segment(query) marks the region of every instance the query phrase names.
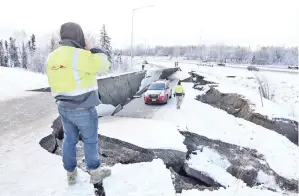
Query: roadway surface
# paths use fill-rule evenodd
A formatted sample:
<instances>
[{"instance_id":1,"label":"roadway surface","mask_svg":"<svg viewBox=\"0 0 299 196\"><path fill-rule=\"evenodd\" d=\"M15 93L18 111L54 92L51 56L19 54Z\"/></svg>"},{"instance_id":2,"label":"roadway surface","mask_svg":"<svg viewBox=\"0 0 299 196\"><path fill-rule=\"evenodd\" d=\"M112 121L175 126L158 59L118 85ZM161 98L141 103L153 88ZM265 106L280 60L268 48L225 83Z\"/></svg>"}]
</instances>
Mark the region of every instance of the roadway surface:
<instances>
[{"instance_id":1,"label":"roadway surface","mask_svg":"<svg viewBox=\"0 0 299 196\"><path fill-rule=\"evenodd\" d=\"M151 119L156 112L157 114L157 112L165 107L168 107L170 104L173 105L175 104L175 99L172 95L172 98L168 100L168 103L166 104L154 104L146 105L144 102L143 96L145 94L142 94L142 95L140 98L136 98L131 101L126 105L124 106L122 110L115 115L116 116L124 117L139 118ZM170 83L170 88L174 89L175 85L176 85L178 80L176 79L172 79Z\"/></svg>"},{"instance_id":2,"label":"roadway surface","mask_svg":"<svg viewBox=\"0 0 299 196\"><path fill-rule=\"evenodd\" d=\"M31 127L46 126L50 127L54 119L57 118L58 114L57 106L54 99L50 93L33 92L35 93L29 96L16 98L14 99L0 101L0 137L9 138L17 137L19 135L23 135L24 130ZM133 100L133 106L131 103L130 106L133 114L137 114L139 110L144 110L148 113L152 113L150 111L152 108L154 113L154 107L146 107L143 103L143 98ZM160 65L159 64L158 68L166 68ZM149 65L148 67L149 69L155 65ZM158 109L159 105L155 108ZM136 105L134 108L134 103ZM0 145L1 147L1 140Z\"/></svg>"},{"instance_id":3,"label":"roadway surface","mask_svg":"<svg viewBox=\"0 0 299 196\"><path fill-rule=\"evenodd\" d=\"M299 70L293 69L284 68L278 67L279 68L274 67L264 66L258 66L252 65L260 69L259 73L260 72L264 71L269 72L278 72L292 74L299 74ZM231 64L226 64L226 66L219 66L214 63L212 63L213 65L213 67L221 67L232 68L243 69L247 69L247 66L249 65L235 64L237 65ZM174 62L171 60L151 60L149 61L156 65L157 64L164 64L166 63L171 66L174 67ZM188 60L182 60L177 62L179 62L179 66L180 68L180 64L190 64L195 66L193 67L198 67L198 61ZM203 67L205 66L201 66L199 67Z\"/></svg>"},{"instance_id":4,"label":"roadway surface","mask_svg":"<svg viewBox=\"0 0 299 196\"><path fill-rule=\"evenodd\" d=\"M0 102L0 127L1 125L0 136L6 133L12 134L18 132L16 131L25 127L27 128L31 126L35 123L42 119L46 119L49 118L54 120L55 116L57 117L57 107L53 98L50 93L42 93L38 92L32 96L9 100ZM50 123L53 121L49 121L49 125Z\"/></svg>"}]
</instances>

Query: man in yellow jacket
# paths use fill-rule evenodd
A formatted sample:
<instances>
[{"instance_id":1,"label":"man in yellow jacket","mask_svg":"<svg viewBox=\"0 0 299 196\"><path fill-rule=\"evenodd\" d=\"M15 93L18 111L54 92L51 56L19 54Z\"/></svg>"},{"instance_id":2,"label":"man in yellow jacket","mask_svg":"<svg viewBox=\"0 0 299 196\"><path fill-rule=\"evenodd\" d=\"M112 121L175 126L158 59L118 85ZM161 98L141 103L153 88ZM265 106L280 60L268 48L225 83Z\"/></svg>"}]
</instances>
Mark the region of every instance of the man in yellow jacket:
<instances>
[{"instance_id":1,"label":"man in yellow jacket","mask_svg":"<svg viewBox=\"0 0 299 196\"><path fill-rule=\"evenodd\" d=\"M183 86L182 87L181 82L180 80L175 88L175 92L174 96L176 97L176 108L179 109L180 109L182 101L183 101L183 98L185 94Z\"/></svg>"},{"instance_id":2,"label":"man in yellow jacket","mask_svg":"<svg viewBox=\"0 0 299 196\"><path fill-rule=\"evenodd\" d=\"M110 63L102 50L92 48L89 43L85 40L83 32L81 28L78 24L69 22L62 25L60 31L60 35L61 39L59 48L50 53L47 62L47 74L52 94L55 98L58 104L58 110L63 124L64 134L64 138L62 151L63 159L63 165L67 173L68 184L71 185L75 184L77 175L76 146L80 132L84 145L84 151L87 168L91 173L90 182L94 184L98 183L111 174L111 170L100 167L98 148L98 118L95 106L100 104L97 81L96 77L96 73L103 73L109 70Z\"/></svg>"}]
</instances>

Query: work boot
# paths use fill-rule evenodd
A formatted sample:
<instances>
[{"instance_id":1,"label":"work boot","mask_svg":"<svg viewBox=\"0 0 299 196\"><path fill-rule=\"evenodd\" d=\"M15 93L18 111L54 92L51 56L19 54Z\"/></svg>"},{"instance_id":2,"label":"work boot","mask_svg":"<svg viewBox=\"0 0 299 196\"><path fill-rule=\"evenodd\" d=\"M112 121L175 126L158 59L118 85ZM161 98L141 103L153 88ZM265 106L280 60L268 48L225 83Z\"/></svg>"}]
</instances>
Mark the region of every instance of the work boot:
<instances>
[{"instance_id":1,"label":"work boot","mask_svg":"<svg viewBox=\"0 0 299 196\"><path fill-rule=\"evenodd\" d=\"M90 179L90 183L95 184L102 182L102 180L111 175L111 170L107 168L102 167L98 167L100 168L94 170L90 170L90 175L91 175Z\"/></svg>"},{"instance_id":2,"label":"work boot","mask_svg":"<svg viewBox=\"0 0 299 196\"><path fill-rule=\"evenodd\" d=\"M68 185L70 186L75 184L76 182L77 174L78 176L77 168L74 168L76 169L72 172L68 172L67 170L67 177Z\"/></svg>"}]
</instances>

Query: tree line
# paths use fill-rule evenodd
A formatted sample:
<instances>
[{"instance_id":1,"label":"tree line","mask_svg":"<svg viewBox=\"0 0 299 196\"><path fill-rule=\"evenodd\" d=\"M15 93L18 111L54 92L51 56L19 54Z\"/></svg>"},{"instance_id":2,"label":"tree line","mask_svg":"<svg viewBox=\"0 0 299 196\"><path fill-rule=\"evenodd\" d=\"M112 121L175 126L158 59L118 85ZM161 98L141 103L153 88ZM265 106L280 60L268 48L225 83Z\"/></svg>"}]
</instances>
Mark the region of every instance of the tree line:
<instances>
[{"instance_id":1,"label":"tree line","mask_svg":"<svg viewBox=\"0 0 299 196\"><path fill-rule=\"evenodd\" d=\"M138 45L133 49L134 56L168 56L171 58L182 56L190 60L201 60L225 63L255 64L264 65L268 64L287 65L298 65L298 49L295 47L278 47L272 46L260 47L254 50L249 47L236 46L216 45L204 45L182 46L163 46L147 47L144 45ZM58 33L53 33L50 37L48 43L37 45L35 33L28 37L25 32L22 31L7 39L8 40L0 39L0 66L7 67L17 67L27 69L36 72L45 73L46 69L46 60L49 53L59 47L59 37ZM117 70L122 71L128 70L129 63L130 49L121 50L117 49L112 52L111 39L108 34L105 25L103 25L99 36L90 33L86 34L86 38L93 43L94 46L102 49L107 55L112 64L111 70L113 71Z\"/></svg>"},{"instance_id":2,"label":"tree line","mask_svg":"<svg viewBox=\"0 0 299 196\"><path fill-rule=\"evenodd\" d=\"M183 56L190 60L201 60L218 62L223 63L234 63L268 65L268 64L275 65L298 65L298 49L295 47L279 47L271 46L259 47L254 50L250 47L234 46L220 45L215 44L215 45L174 46L166 46L146 47L143 45L139 45L134 48L134 56L142 56L146 55L151 56L167 56L174 57ZM116 50L116 53L120 53L126 55L130 55L131 53L129 48L124 50Z\"/></svg>"},{"instance_id":3,"label":"tree line","mask_svg":"<svg viewBox=\"0 0 299 196\"><path fill-rule=\"evenodd\" d=\"M36 72L45 73L46 69L46 60L50 52L51 52L58 48L60 39L58 33L52 33L49 39L48 43L44 44L39 43L37 46L35 33L28 37L24 31L21 31L16 33L7 40L0 39L0 66L6 67L21 68L27 69ZM92 43L94 47L101 48L107 55L109 60L113 62L112 69L119 66L120 61L114 61L113 58L111 43L111 39L107 33L105 25L102 26L101 32L99 36L94 35L89 33L86 36Z\"/></svg>"},{"instance_id":4,"label":"tree line","mask_svg":"<svg viewBox=\"0 0 299 196\"><path fill-rule=\"evenodd\" d=\"M30 39L25 42L22 43L22 45L18 45L15 38L11 37L7 40L0 39L0 66L7 67L19 67L27 69L29 66L30 68L29 64L33 57L36 50L36 43L35 36L33 33L30 37Z\"/></svg>"}]
</instances>

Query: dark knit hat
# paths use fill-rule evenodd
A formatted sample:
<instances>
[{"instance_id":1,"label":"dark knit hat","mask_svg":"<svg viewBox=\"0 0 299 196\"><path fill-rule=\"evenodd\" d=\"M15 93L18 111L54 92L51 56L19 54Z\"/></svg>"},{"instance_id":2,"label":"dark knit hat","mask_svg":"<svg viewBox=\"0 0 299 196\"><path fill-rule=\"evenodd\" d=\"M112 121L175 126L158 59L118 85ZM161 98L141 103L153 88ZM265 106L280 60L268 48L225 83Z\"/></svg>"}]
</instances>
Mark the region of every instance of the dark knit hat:
<instances>
[{"instance_id":1,"label":"dark knit hat","mask_svg":"<svg viewBox=\"0 0 299 196\"><path fill-rule=\"evenodd\" d=\"M66 23L61 26L60 33L61 40L68 39L74 41L80 45L83 49L85 46L85 40L83 31L80 25L72 22L67 22L69 23Z\"/></svg>"}]
</instances>

